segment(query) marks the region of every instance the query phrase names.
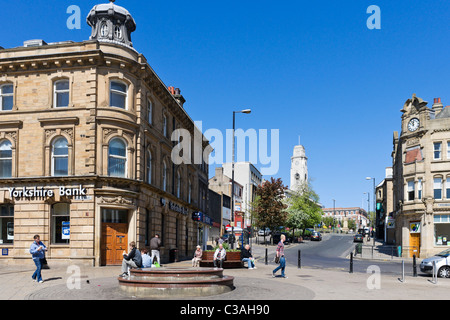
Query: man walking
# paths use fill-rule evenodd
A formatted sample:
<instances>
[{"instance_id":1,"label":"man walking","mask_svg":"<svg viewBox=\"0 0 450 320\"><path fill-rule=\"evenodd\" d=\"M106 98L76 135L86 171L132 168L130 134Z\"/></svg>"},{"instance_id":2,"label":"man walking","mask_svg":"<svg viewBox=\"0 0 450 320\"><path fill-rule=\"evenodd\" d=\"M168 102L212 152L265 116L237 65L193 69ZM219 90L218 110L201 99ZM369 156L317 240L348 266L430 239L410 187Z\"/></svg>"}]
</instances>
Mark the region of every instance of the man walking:
<instances>
[{"instance_id":1,"label":"man walking","mask_svg":"<svg viewBox=\"0 0 450 320\"><path fill-rule=\"evenodd\" d=\"M151 262L153 265L154 257L156 256L158 264L160 265L160 253L161 241L159 237L159 234L157 234L150 240L151 258Z\"/></svg>"},{"instance_id":2,"label":"man walking","mask_svg":"<svg viewBox=\"0 0 450 320\"><path fill-rule=\"evenodd\" d=\"M279 258L280 264L278 267L273 270L272 276L275 277L276 272L281 269L281 277L283 278L287 278L287 276L285 274L285 270L286 262L284 254L284 247L285 235L282 234L280 238L280 241L277 246L276 253L276 257Z\"/></svg>"},{"instance_id":3,"label":"man walking","mask_svg":"<svg viewBox=\"0 0 450 320\"><path fill-rule=\"evenodd\" d=\"M42 266L42 260L44 259L45 255L45 251L47 251L47 247L40 241L40 236L35 234L34 238L34 242L31 244L30 249L30 254L32 254L32 258L37 268L35 272L33 273L32 278L35 282L36 281L40 283L43 283L41 272Z\"/></svg>"}]
</instances>

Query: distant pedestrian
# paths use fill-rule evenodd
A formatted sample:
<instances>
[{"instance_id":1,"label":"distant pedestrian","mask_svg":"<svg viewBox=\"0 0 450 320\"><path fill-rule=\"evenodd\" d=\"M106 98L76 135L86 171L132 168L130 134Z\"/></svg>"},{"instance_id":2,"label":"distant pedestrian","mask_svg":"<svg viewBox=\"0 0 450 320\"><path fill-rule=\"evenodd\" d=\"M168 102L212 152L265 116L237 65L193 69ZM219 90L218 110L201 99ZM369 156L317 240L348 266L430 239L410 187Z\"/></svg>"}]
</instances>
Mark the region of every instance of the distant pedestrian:
<instances>
[{"instance_id":1,"label":"distant pedestrian","mask_svg":"<svg viewBox=\"0 0 450 320\"><path fill-rule=\"evenodd\" d=\"M200 246L198 244L197 247L194 253L194 256L192 260L192 267L199 267L200 262L202 259L202 255L203 253Z\"/></svg>"},{"instance_id":2,"label":"distant pedestrian","mask_svg":"<svg viewBox=\"0 0 450 320\"><path fill-rule=\"evenodd\" d=\"M153 264L155 256L157 259L158 265L160 265L160 253L161 241L159 237L159 234L156 234L150 241L151 259L151 263Z\"/></svg>"},{"instance_id":3,"label":"distant pedestrian","mask_svg":"<svg viewBox=\"0 0 450 320\"><path fill-rule=\"evenodd\" d=\"M34 242L31 244L30 249L30 254L32 254L32 258L37 268L35 272L33 273L32 278L33 280L39 282L37 283L42 283L44 282L42 278L41 272L42 266L42 262L45 257L45 251L47 251L47 247L40 240L40 236L35 234L34 238Z\"/></svg>"},{"instance_id":4,"label":"distant pedestrian","mask_svg":"<svg viewBox=\"0 0 450 320\"><path fill-rule=\"evenodd\" d=\"M124 250L123 255L122 268L122 272L121 277L129 276L129 268L141 268L142 264L142 258L139 250L137 250L134 240L129 245L130 252L127 254Z\"/></svg>"},{"instance_id":5,"label":"distant pedestrian","mask_svg":"<svg viewBox=\"0 0 450 320\"><path fill-rule=\"evenodd\" d=\"M246 244L242 250L241 252L242 260L243 262L247 262L248 264L248 268L249 270L254 269L256 269L255 262L255 260L252 255L251 249L249 244Z\"/></svg>"},{"instance_id":6,"label":"distant pedestrian","mask_svg":"<svg viewBox=\"0 0 450 320\"><path fill-rule=\"evenodd\" d=\"M145 247L144 249L141 249L142 267L143 268L150 268L151 266L151 259L148 251Z\"/></svg>"},{"instance_id":7,"label":"distant pedestrian","mask_svg":"<svg viewBox=\"0 0 450 320\"><path fill-rule=\"evenodd\" d=\"M280 241L277 246L276 253L276 257L279 258L280 264L278 267L273 270L272 276L275 277L276 272L281 269L281 277L283 278L287 278L286 274L285 276L285 271L286 261L284 253L284 247L285 235L282 234L280 238Z\"/></svg>"}]
</instances>

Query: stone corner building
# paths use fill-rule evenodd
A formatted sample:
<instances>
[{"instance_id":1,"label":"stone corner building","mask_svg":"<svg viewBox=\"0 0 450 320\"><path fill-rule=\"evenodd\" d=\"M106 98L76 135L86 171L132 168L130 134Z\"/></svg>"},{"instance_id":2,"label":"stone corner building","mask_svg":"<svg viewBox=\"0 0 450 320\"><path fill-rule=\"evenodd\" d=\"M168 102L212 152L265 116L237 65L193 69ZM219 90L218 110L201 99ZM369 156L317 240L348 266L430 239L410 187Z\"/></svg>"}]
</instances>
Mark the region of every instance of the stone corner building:
<instances>
[{"instance_id":1,"label":"stone corner building","mask_svg":"<svg viewBox=\"0 0 450 320\"><path fill-rule=\"evenodd\" d=\"M207 212L208 168L204 163L175 165L170 158L175 143L171 139L172 132L179 128L188 130L193 138L198 131L183 106L184 100L179 91L165 86L149 65L145 57L133 48L130 35L136 28L135 22L127 10L112 3L94 6L86 20L93 30L90 40L77 43L72 42L48 43L41 41L26 41L23 47L0 50L0 248L2 252L0 263L20 264L31 260L29 249L34 234L38 234L48 247L47 260L52 263L76 263L99 266L121 264L123 250L128 251L128 243L134 240L139 248L148 247L150 239L158 232L162 239L161 257L165 262L176 253L180 257L190 256L198 242L199 230L205 226L191 219L192 212ZM200 134L200 153L208 144ZM195 141L192 141L192 153L187 156L194 160Z\"/></svg>"},{"instance_id":2,"label":"stone corner building","mask_svg":"<svg viewBox=\"0 0 450 320\"><path fill-rule=\"evenodd\" d=\"M402 124L400 134L394 131L393 144L393 211L390 215L395 222L395 244L402 246L404 251L408 250L411 257L414 253L422 258L430 256L447 248L450 244L450 107L443 108L440 97L435 99L432 108L427 107L427 102L413 95L411 99L407 100L402 110Z\"/></svg>"}]
</instances>

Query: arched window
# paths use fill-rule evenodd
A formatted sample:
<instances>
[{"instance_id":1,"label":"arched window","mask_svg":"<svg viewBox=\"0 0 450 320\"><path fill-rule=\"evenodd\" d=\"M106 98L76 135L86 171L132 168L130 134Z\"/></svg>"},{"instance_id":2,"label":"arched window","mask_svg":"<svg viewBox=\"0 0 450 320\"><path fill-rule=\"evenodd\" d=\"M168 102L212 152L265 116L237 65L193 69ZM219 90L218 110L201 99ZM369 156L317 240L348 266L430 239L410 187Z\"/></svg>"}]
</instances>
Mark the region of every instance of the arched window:
<instances>
[{"instance_id":1,"label":"arched window","mask_svg":"<svg viewBox=\"0 0 450 320\"><path fill-rule=\"evenodd\" d=\"M110 86L110 106L125 109L127 109L127 91L128 87L126 84L119 81L111 81Z\"/></svg>"},{"instance_id":2,"label":"arched window","mask_svg":"<svg viewBox=\"0 0 450 320\"><path fill-rule=\"evenodd\" d=\"M9 111L13 109L13 99L14 93L13 85L11 84L5 84L1 86L0 87L0 110L5 111Z\"/></svg>"},{"instance_id":3,"label":"arched window","mask_svg":"<svg viewBox=\"0 0 450 320\"><path fill-rule=\"evenodd\" d=\"M127 145L121 138L115 138L110 141L109 145L108 164L108 175L118 177L126 177L127 161L126 153L127 151Z\"/></svg>"},{"instance_id":4,"label":"arched window","mask_svg":"<svg viewBox=\"0 0 450 320\"><path fill-rule=\"evenodd\" d=\"M150 151L150 149L147 153L147 181L150 185L152 182L152 155Z\"/></svg>"},{"instance_id":5,"label":"arched window","mask_svg":"<svg viewBox=\"0 0 450 320\"><path fill-rule=\"evenodd\" d=\"M7 178L12 176L12 146L11 142L7 140L3 140L0 144L0 178Z\"/></svg>"},{"instance_id":6,"label":"arched window","mask_svg":"<svg viewBox=\"0 0 450 320\"><path fill-rule=\"evenodd\" d=\"M63 137L55 139L52 145L52 150L51 154L52 160L51 162L52 166L51 170L53 176L68 176L68 141Z\"/></svg>"},{"instance_id":7,"label":"arched window","mask_svg":"<svg viewBox=\"0 0 450 320\"><path fill-rule=\"evenodd\" d=\"M54 106L57 107L68 107L69 105L69 91L70 87L69 80L59 80L54 83Z\"/></svg>"}]
</instances>

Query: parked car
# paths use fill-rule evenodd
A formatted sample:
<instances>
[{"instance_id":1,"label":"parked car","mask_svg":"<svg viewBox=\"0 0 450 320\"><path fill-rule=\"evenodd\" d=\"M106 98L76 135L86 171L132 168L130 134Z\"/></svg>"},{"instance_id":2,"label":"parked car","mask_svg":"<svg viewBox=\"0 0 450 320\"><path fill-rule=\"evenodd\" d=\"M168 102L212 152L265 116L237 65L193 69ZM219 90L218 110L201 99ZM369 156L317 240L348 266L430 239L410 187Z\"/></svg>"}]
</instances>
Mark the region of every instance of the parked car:
<instances>
[{"instance_id":1,"label":"parked car","mask_svg":"<svg viewBox=\"0 0 450 320\"><path fill-rule=\"evenodd\" d=\"M321 232L313 231L311 235L311 241L321 241L322 239L322 235L319 233Z\"/></svg>"},{"instance_id":2,"label":"parked car","mask_svg":"<svg viewBox=\"0 0 450 320\"><path fill-rule=\"evenodd\" d=\"M265 228L267 229L261 229L258 231L258 235L261 236L266 236L270 235L271 231L269 228Z\"/></svg>"},{"instance_id":3,"label":"parked car","mask_svg":"<svg viewBox=\"0 0 450 320\"><path fill-rule=\"evenodd\" d=\"M285 245L289 245L289 243L292 243L292 237L283 232L284 233L277 233L279 232L272 234L272 240L275 245L280 241L280 238L281 234L284 234L286 238L284 242Z\"/></svg>"},{"instance_id":4,"label":"parked car","mask_svg":"<svg viewBox=\"0 0 450 320\"><path fill-rule=\"evenodd\" d=\"M425 259L421 262L420 267L421 272L429 274L433 274L433 262L437 263L436 264L437 275L440 277L450 278L450 249L446 249L432 257Z\"/></svg>"},{"instance_id":5,"label":"parked car","mask_svg":"<svg viewBox=\"0 0 450 320\"><path fill-rule=\"evenodd\" d=\"M358 233L359 234L355 234L354 238L354 242L360 242L362 243L364 239L364 236L362 234Z\"/></svg>"}]
</instances>

